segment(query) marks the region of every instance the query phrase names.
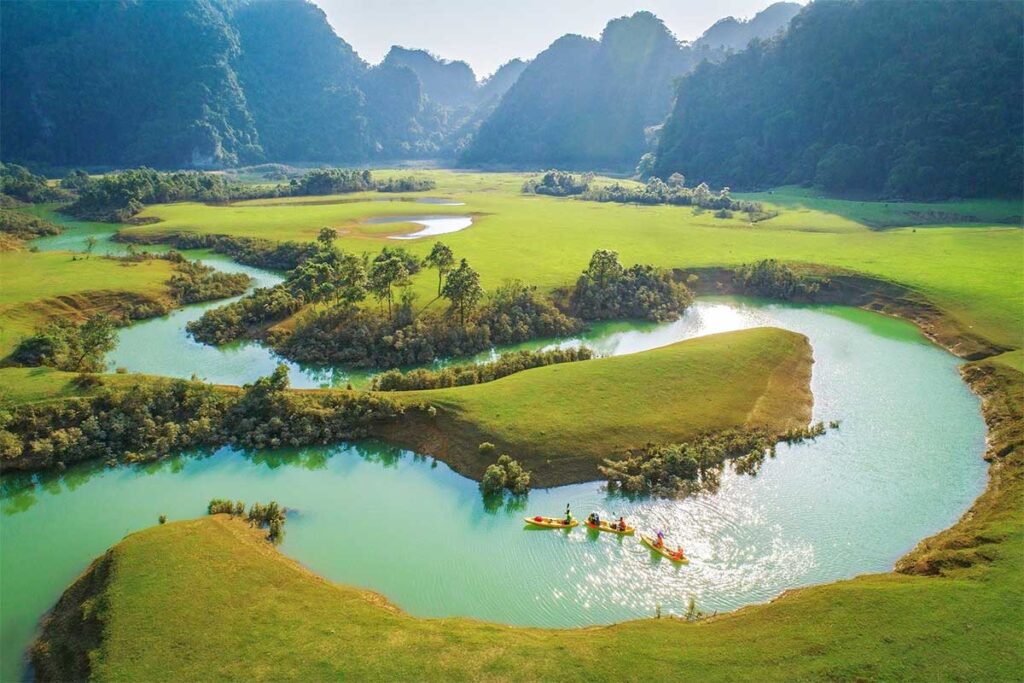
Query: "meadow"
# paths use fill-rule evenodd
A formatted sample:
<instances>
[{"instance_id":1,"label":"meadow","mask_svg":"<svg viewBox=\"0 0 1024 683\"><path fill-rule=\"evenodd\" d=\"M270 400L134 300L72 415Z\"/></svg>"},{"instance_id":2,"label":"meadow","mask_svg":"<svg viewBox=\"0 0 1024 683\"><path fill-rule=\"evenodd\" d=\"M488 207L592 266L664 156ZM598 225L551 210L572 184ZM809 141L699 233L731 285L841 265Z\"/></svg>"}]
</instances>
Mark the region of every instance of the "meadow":
<instances>
[{"instance_id":1,"label":"meadow","mask_svg":"<svg viewBox=\"0 0 1024 683\"><path fill-rule=\"evenodd\" d=\"M521 194L519 190L527 175L420 171L438 183L427 195L461 200L465 206L444 206L395 201L352 201L358 199L381 199L379 195L257 200L220 206L185 203L147 207L140 217L153 223L123 228L126 233L158 235L179 232L225 234L281 240L311 240L322 226L331 226L341 231L340 245L348 250L376 252L385 245L400 245L421 256L428 252L435 239L394 242L372 228L360 227L360 219L382 215L473 214L474 226L440 238L481 273L484 288L492 288L507 279L519 279L548 290L571 286L597 248L617 249L624 263L648 263L667 268L726 267L768 258L849 271L908 286L928 299L962 327L1005 347L1021 346L1020 312L1024 309L1024 284L1019 276L1024 256L1024 233L1016 226L970 222L982 218L992 222L1021 214L1018 201L948 203L926 216L942 216L943 222L919 226L926 205L863 202L817 198L809 193L783 187L778 193L751 196L780 213L775 218L750 224L742 213L726 220L686 207L608 204ZM415 288L421 302L432 300L437 277L427 272L416 277ZM887 223L900 222L910 227L875 230L872 226L884 218Z\"/></svg>"},{"instance_id":2,"label":"meadow","mask_svg":"<svg viewBox=\"0 0 1024 683\"><path fill-rule=\"evenodd\" d=\"M94 313L119 311L127 304L152 303L170 304L167 282L173 273L173 264L164 260L149 260L137 262L117 261L96 256L75 258L67 252L0 251L0 271L3 277L0 292L0 357L7 355L21 338L28 336L40 325L55 317L66 316L81 320Z\"/></svg>"}]
</instances>

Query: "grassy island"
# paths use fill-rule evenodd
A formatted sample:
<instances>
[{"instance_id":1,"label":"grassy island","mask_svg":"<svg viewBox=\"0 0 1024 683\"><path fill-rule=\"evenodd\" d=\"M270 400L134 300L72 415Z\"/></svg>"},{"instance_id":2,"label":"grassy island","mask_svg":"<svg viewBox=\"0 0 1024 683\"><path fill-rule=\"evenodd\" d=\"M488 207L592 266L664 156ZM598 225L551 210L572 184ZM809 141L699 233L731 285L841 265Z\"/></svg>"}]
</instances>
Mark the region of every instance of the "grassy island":
<instances>
[{"instance_id":1,"label":"grassy island","mask_svg":"<svg viewBox=\"0 0 1024 683\"><path fill-rule=\"evenodd\" d=\"M777 433L804 426L810 421L812 398L809 385L813 352L805 336L776 328L759 328L692 339L642 353L537 368L484 384L446 389L387 393L408 406L404 420L384 426L379 435L441 457L461 473L478 478L489 463L476 452L480 442L493 442L501 452L509 452L533 473L535 485L547 486L595 479L601 460L650 443L680 443L706 433L732 429L757 428ZM437 409L436 417L427 416L419 407L426 404Z\"/></svg>"}]
</instances>

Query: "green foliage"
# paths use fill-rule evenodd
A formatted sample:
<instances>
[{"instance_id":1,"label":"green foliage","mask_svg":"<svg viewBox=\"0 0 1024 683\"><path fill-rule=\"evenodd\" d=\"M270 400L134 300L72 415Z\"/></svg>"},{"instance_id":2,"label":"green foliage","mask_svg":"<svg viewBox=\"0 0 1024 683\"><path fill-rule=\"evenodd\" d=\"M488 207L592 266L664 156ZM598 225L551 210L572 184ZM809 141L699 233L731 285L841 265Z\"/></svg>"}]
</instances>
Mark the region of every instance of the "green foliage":
<instances>
[{"instance_id":1,"label":"green foliage","mask_svg":"<svg viewBox=\"0 0 1024 683\"><path fill-rule=\"evenodd\" d=\"M488 466L480 482L480 488L485 496L496 496L507 490L514 495L522 495L527 493L529 489L530 473L524 470L519 463L506 454L501 454L495 464Z\"/></svg>"},{"instance_id":2,"label":"green foliage","mask_svg":"<svg viewBox=\"0 0 1024 683\"><path fill-rule=\"evenodd\" d=\"M465 356L485 350L496 344L514 343L542 337L562 336L579 330L582 323L565 315L534 288L512 281L500 286L484 304L474 311L466 310L466 318L456 324L450 316L422 313L413 319L409 310L401 310L393 317L384 316L371 309L340 305L306 314L301 317L292 333L276 340L276 350L289 358L303 362L336 363L376 367L394 367L431 362L437 358Z\"/></svg>"},{"instance_id":3,"label":"green foliage","mask_svg":"<svg viewBox=\"0 0 1024 683\"><path fill-rule=\"evenodd\" d=\"M1024 134L1024 50L1020 28L1024 15L1020 2L901 2L841 0L810 5L794 19L786 35L768 43L756 43L718 65L704 63L680 83L675 106L662 132L654 171L662 177L683 168L712 182L755 188L788 183L814 184L826 190L911 198L1020 196L1024 170L1020 140Z\"/></svg>"},{"instance_id":4,"label":"green foliage","mask_svg":"<svg viewBox=\"0 0 1024 683\"><path fill-rule=\"evenodd\" d=\"M472 310L483 296L484 292L481 286L479 273L470 266L464 257L458 266L448 276L440 294L451 302L452 309L458 312L461 325L465 325L467 312Z\"/></svg>"},{"instance_id":5,"label":"green foliage","mask_svg":"<svg viewBox=\"0 0 1024 683\"><path fill-rule=\"evenodd\" d=\"M621 319L630 318L660 321L676 319L692 301L692 295L684 284L675 282L669 274L658 270L651 266L637 264L626 269L619 263L617 251L598 250L593 253L589 266L578 279L570 299L570 305L575 314L586 320Z\"/></svg>"},{"instance_id":6,"label":"green foliage","mask_svg":"<svg viewBox=\"0 0 1024 683\"><path fill-rule=\"evenodd\" d=\"M438 270L438 296L441 296L444 276L449 272L454 264L454 256L452 250L440 241L437 241L433 246L430 252L424 261L425 265L434 268Z\"/></svg>"},{"instance_id":7,"label":"green foliage","mask_svg":"<svg viewBox=\"0 0 1024 683\"><path fill-rule=\"evenodd\" d=\"M45 365L63 370L77 372L91 372L102 371L104 367L104 356L116 346L116 323L110 316L101 313L92 316L79 325L67 318L53 319L33 335L21 341L12 354L12 360L20 365L33 366Z\"/></svg>"},{"instance_id":8,"label":"green foliage","mask_svg":"<svg viewBox=\"0 0 1024 683\"><path fill-rule=\"evenodd\" d=\"M582 194L587 191L594 177L593 173L578 175L556 170L550 170L538 179L530 179L523 183L522 192L532 194L541 194L553 196L568 196Z\"/></svg>"},{"instance_id":9,"label":"green foliage","mask_svg":"<svg viewBox=\"0 0 1024 683\"><path fill-rule=\"evenodd\" d=\"M226 273L196 261L188 261L183 258L178 262L174 273L168 282L168 286L176 300L184 304L194 303L240 295L250 286L251 278L243 273Z\"/></svg>"},{"instance_id":10,"label":"green foliage","mask_svg":"<svg viewBox=\"0 0 1024 683\"><path fill-rule=\"evenodd\" d=\"M295 296L286 285L282 284L267 288L258 288L248 295L230 304L208 310L198 319L188 323L186 329L196 340L210 344L225 344L243 337L249 331L267 323L283 319L298 311L304 303L304 299Z\"/></svg>"},{"instance_id":11,"label":"green foliage","mask_svg":"<svg viewBox=\"0 0 1024 683\"><path fill-rule=\"evenodd\" d=\"M246 448L259 448L323 444L364 437L369 424L399 415L402 407L385 397L347 392L305 394L288 391L287 371L283 366L239 392L222 390L200 382L176 380L99 387L90 397L21 405L0 414L1 469L38 469L92 459L128 462L149 460L199 447L216 447L231 443Z\"/></svg>"},{"instance_id":12,"label":"green foliage","mask_svg":"<svg viewBox=\"0 0 1024 683\"><path fill-rule=\"evenodd\" d=\"M785 300L800 299L808 299L813 300L820 288L820 280L798 274L789 267L773 259L769 259L750 264L745 264L735 270L733 280L742 291L766 297Z\"/></svg>"},{"instance_id":13,"label":"green foliage","mask_svg":"<svg viewBox=\"0 0 1024 683\"><path fill-rule=\"evenodd\" d=\"M367 170L346 169L338 168L313 169L298 179L292 179L290 186L290 195L326 195L365 191L370 190L374 188L371 171Z\"/></svg>"},{"instance_id":14,"label":"green foliage","mask_svg":"<svg viewBox=\"0 0 1024 683\"><path fill-rule=\"evenodd\" d=\"M370 389L377 391L403 391L433 389L484 383L498 379L528 369L561 363L589 360L593 357L593 351L584 347L564 349L558 348L545 351L518 351L502 354L496 360L484 363L448 366L438 370L416 369L405 372L393 369L375 376L371 381Z\"/></svg>"},{"instance_id":15,"label":"green foliage","mask_svg":"<svg viewBox=\"0 0 1024 683\"><path fill-rule=\"evenodd\" d=\"M21 240L28 240L48 235L56 235L62 231L61 227L49 221L24 212L0 207L0 233L12 236Z\"/></svg>"},{"instance_id":16,"label":"green foliage","mask_svg":"<svg viewBox=\"0 0 1024 683\"><path fill-rule=\"evenodd\" d=\"M389 193L426 191L434 189L436 185L435 181L427 178L419 178L411 175L400 177L390 177L385 180L375 182L375 188L378 192Z\"/></svg>"},{"instance_id":17,"label":"green foliage","mask_svg":"<svg viewBox=\"0 0 1024 683\"><path fill-rule=\"evenodd\" d=\"M22 201L31 203L53 201L64 198L66 194L57 189L50 186L45 177L34 174L24 167L16 164L5 164L0 161L0 195L6 195Z\"/></svg>"},{"instance_id":18,"label":"green foliage","mask_svg":"<svg viewBox=\"0 0 1024 683\"><path fill-rule=\"evenodd\" d=\"M318 246L308 242L286 241L274 241L256 238L206 234L179 233L169 237L157 236L155 242L169 242L178 249L211 249L216 252L230 256L234 260L244 264L272 270L291 271L306 259L316 253ZM134 243L145 243L146 235L131 234L127 237ZM119 239L126 239L123 233L118 233Z\"/></svg>"},{"instance_id":19,"label":"green foliage","mask_svg":"<svg viewBox=\"0 0 1024 683\"><path fill-rule=\"evenodd\" d=\"M581 198L590 201L632 203L651 205L662 204L697 207L722 211L744 211L752 214L762 212L764 207L759 203L732 199L728 186L716 192L711 191L707 184L702 183L693 188L686 187L684 178L680 173L676 173L666 182L658 178L650 178L644 186L626 185L616 182L611 185L586 191Z\"/></svg>"}]
</instances>

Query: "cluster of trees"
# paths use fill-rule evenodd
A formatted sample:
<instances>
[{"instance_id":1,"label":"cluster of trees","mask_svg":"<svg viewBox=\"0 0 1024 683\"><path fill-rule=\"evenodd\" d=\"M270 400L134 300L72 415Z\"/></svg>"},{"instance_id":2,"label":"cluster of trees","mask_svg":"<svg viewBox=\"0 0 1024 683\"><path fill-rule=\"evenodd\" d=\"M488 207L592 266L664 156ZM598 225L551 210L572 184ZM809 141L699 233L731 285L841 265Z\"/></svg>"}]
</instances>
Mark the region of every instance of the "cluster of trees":
<instances>
[{"instance_id":1,"label":"cluster of trees","mask_svg":"<svg viewBox=\"0 0 1024 683\"><path fill-rule=\"evenodd\" d=\"M202 317L187 324L187 331L198 341L209 344L221 345L248 336L270 322L284 319L301 309L304 299L294 296L286 285L282 284L267 288L259 288L235 302L206 311Z\"/></svg>"},{"instance_id":2,"label":"cluster of trees","mask_svg":"<svg viewBox=\"0 0 1024 683\"><path fill-rule=\"evenodd\" d=\"M767 259L751 264L744 264L734 271L733 279L738 288L745 292L775 299L790 300L796 299L813 300L822 284L827 284L827 280L798 274L788 266L773 259Z\"/></svg>"},{"instance_id":3,"label":"cluster of trees","mask_svg":"<svg viewBox=\"0 0 1024 683\"><path fill-rule=\"evenodd\" d=\"M462 263L446 277L443 291L450 304L447 313L415 312L407 296L389 316L364 308L337 305L322 311L316 311L299 321L291 335L276 345L279 352L296 360L321 363L340 363L373 367L393 367L431 362L437 358L465 356L488 349L497 344L514 343L542 337L562 336L580 330L581 323L561 312L552 301L533 288L516 281L506 283L499 287L477 307L484 295L477 275L468 264Z\"/></svg>"},{"instance_id":4,"label":"cluster of trees","mask_svg":"<svg viewBox=\"0 0 1024 683\"><path fill-rule=\"evenodd\" d=\"M801 428L794 428L780 435L770 433L762 429L732 429L702 435L688 442L680 444L647 445L640 449L630 451L620 460L605 459L599 470L607 479L609 490L635 495L652 495L668 498L684 497L702 491L713 492L717 490L722 469L727 461L733 460L736 471L742 474L756 475L766 456L775 456L777 442L798 443L825 434L825 424L820 422Z\"/></svg>"},{"instance_id":5,"label":"cluster of trees","mask_svg":"<svg viewBox=\"0 0 1024 683\"><path fill-rule=\"evenodd\" d=\"M398 192L430 190L436 185L433 181L410 176L374 181L371 171L339 168L320 168L311 170L288 182L269 188L238 183L225 175L194 171L162 172L142 167L108 174L92 178L80 170L73 171L61 181L63 197L77 197L66 209L68 213L84 219L117 222L124 222L141 211L145 205L181 201L221 202L244 199L337 194L366 191Z\"/></svg>"},{"instance_id":6,"label":"cluster of trees","mask_svg":"<svg viewBox=\"0 0 1024 683\"><path fill-rule=\"evenodd\" d=\"M142 167L99 176L95 179L70 176L64 180L74 187L78 198L66 208L67 212L82 219L116 222L124 222L142 210L144 205L188 200L203 201L225 201L256 193L243 186L231 183L222 176L194 171L182 171L171 173L159 172L150 168Z\"/></svg>"},{"instance_id":7,"label":"cluster of trees","mask_svg":"<svg viewBox=\"0 0 1024 683\"><path fill-rule=\"evenodd\" d=\"M692 188L686 187L684 175L675 172L665 181L653 176L643 186L626 185L616 182L611 185L586 191L582 194L582 198L589 201L633 203L653 205L658 204L667 204L685 206L693 206L721 212L741 211L751 214L764 214L761 203L733 199L730 195L730 188L725 187L714 193L705 182ZM723 213L722 217L732 215Z\"/></svg>"},{"instance_id":8,"label":"cluster of trees","mask_svg":"<svg viewBox=\"0 0 1024 683\"><path fill-rule=\"evenodd\" d=\"M843 0L809 4L778 40L754 44L719 64L703 64L680 82L674 108L661 133L653 171L662 178L684 168L712 182L752 188L788 183L813 184L827 191L919 199L984 196L1019 196L1024 182L1024 159L1020 142L1024 131L1024 5L1009 1L900 3L882 0Z\"/></svg>"},{"instance_id":9,"label":"cluster of trees","mask_svg":"<svg viewBox=\"0 0 1024 683\"><path fill-rule=\"evenodd\" d=\"M36 203L40 202L57 201L66 198L67 194L50 185L45 177L32 173L24 167L16 164L0 162L0 198L9 197L22 202Z\"/></svg>"},{"instance_id":10,"label":"cluster of trees","mask_svg":"<svg viewBox=\"0 0 1024 683\"><path fill-rule=\"evenodd\" d=\"M116 322L111 316L102 313L93 315L80 324L66 317L54 318L32 335L20 341L11 355L11 360L20 365L34 367L43 365L71 372L102 372L105 366L103 357L116 347Z\"/></svg>"},{"instance_id":11,"label":"cluster of trees","mask_svg":"<svg viewBox=\"0 0 1024 683\"><path fill-rule=\"evenodd\" d=\"M402 414L401 405L384 396L347 392L311 394L288 391L287 369L280 366L273 374L235 392L198 382L179 380L140 381L130 386L100 386L88 397L17 406L0 412L0 469L39 469L97 458L113 463L146 461L189 449L233 444L252 449L323 444L365 437L370 424Z\"/></svg>"},{"instance_id":12,"label":"cluster of trees","mask_svg":"<svg viewBox=\"0 0 1024 683\"><path fill-rule=\"evenodd\" d=\"M524 495L529 491L530 473L523 468L519 462L513 459L507 454L501 454L494 464L489 465L486 469L479 485L484 497L493 497L501 495L507 490L514 495ZM479 445L479 451L481 456L489 458L493 456L496 449L493 444L486 442Z\"/></svg>"},{"instance_id":13,"label":"cluster of trees","mask_svg":"<svg viewBox=\"0 0 1024 683\"><path fill-rule=\"evenodd\" d=\"M538 179L534 178L525 181L522 188L522 193L535 194L541 194L562 197L582 194L587 191L594 177L594 173L577 174L556 170L549 170Z\"/></svg>"},{"instance_id":14,"label":"cluster of trees","mask_svg":"<svg viewBox=\"0 0 1024 683\"><path fill-rule=\"evenodd\" d=\"M166 257L177 261L174 273L168 282L168 287L175 300L182 304L188 304L236 296L244 292L251 283L251 278L243 273L226 273L198 262L189 261L175 252L171 252Z\"/></svg>"},{"instance_id":15,"label":"cluster of trees","mask_svg":"<svg viewBox=\"0 0 1024 683\"><path fill-rule=\"evenodd\" d=\"M155 243L169 243L177 249L187 250L194 249L209 249L228 256L233 260L244 264L271 270L289 271L317 252L317 244L294 241L274 241L266 239L221 235L182 233L175 233L168 236L118 232L115 236L116 239L138 244Z\"/></svg>"},{"instance_id":16,"label":"cluster of trees","mask_svg":"<svg viewBox=\"0 0 1024 683\"><path fill-rule=\"evenodd\" d=\"M29 240L43 236L59 234L62 230L60 226L46 220L21 211L5 208L0 208L0 233L18 240Z\"/></svg>"},{"instance_id":17,"label":"cluster of trees","mask_svg":"<svg viewBox=\"0 0 1024 683\"><path fill-rule=\"evenodd\" d=\"M272 541L278 540L282 537L287 510L281 506L275 501L265 504L254 502L246 513L245 503L240 500L233 502L227 499L213 498L208 505L208 514L226 514L239 517L246 517L249 523L258 527L268 529L268 539Z\"/></svg>"},{"instance_id":18,"label":"cluster of trees","mask_svg":"<svg viewBox=\"0 0 1024 683\"><path fill-rule=\"evenodd\" d=\"M488 382L528 369L555 364L593 359L593 352L585 347L564 349L558 348L545 351L533 351L523 350L501 354L496 360L482 363L448 366L438 370L416 369L404 372L394 368L378 375L371 380L370 389L376 391L408 391L470 385Z\"/></svg>"},{"instance_id":19,"label":"cluster of trees","mask_svg":"<svg viewBox=\"0 0 1024 683\"><path fill-rule=\"evenodd\" d=\"M670 274L648 265L637 264L627 268L620 263L617 252L608 250L597 250L592 256L587 269L583 271L571 294L569 304L574 314L585 320L628 319L644 319L656 321L675 320L693 302L692 294L685 285L675 281Z\"/></svg>"}]
</instances>

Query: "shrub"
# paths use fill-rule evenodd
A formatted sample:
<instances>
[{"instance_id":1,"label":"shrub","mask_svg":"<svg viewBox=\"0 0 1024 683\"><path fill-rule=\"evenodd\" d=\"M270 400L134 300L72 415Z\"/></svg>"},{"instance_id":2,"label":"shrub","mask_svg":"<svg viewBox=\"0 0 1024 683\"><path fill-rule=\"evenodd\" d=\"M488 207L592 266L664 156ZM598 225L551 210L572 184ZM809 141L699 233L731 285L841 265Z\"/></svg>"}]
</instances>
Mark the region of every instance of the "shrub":
<instances>
[{"instance_id":1,"label":"shrub","mask_svg":"<svg viewBox=\"0 0 1024 683\"><path fill-rule=\"evenodd\" d=\"M586 192L594 177L593 173L578 175L556 170L549 170L538 179L527 180L522 187L522 193L541 194L560 197L565 196L578 195Z\"/></svg>"},{"instance_id":2,"label":"shrub","mask_svg":"<svg viewBox=\"0 0 1024 683\"><path fill-rule=\"evenodd\" d=\"M684 284L675 282L669 274L647 265L635 265L627 269L619 263L617 251L599 250L593 254L588 267L579 278L570 298L570 306L574 313L585 320L594 320L630 318L660 321L677 319L692 302L693 296Z\"/></svg>"},{"instance_id":3,"label":"shrub","mask_svg":"<svg viewBox=\"0 0 1024 683\"><path fill-rule=\"evenodd\" d=\"M501 454L494 464L488 466L480 483L481 490L485 496L494 496L500 494L506 489L515 495L522 495L527 493L529 489L530 473L524 470L519 463L506 454ZM493 444L481 444L481 454L483 454L483 446L490 446L487 452L493 452Z\"/></svg>"},{"instance_id":4,"label":"shrub","mask_svg":"<svg viewBox=\"0 0 1024 683\"><path fill-rule=\"evenodd\" d=\"M405 372L395 369L389 370L374 377L371 381L370 388L376 391L402 391L441 388L488 382L528 369L555 364L587 360L593 358L593 353L590 349L584 347L563 349L559 348L546 351L519 351L502 354L496 360L485 363L449 366L439 370L417 369Z\"/></svg>"}]
</instances>

